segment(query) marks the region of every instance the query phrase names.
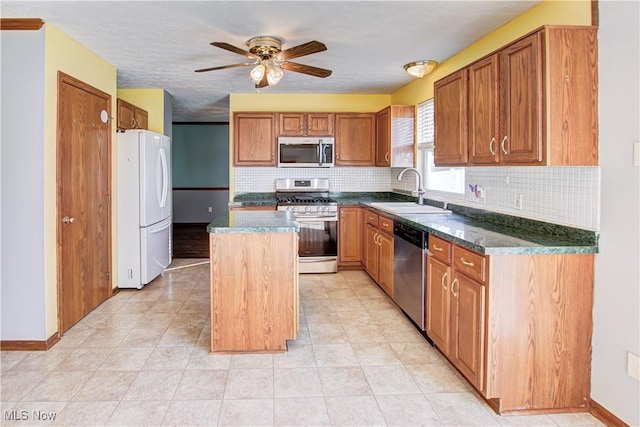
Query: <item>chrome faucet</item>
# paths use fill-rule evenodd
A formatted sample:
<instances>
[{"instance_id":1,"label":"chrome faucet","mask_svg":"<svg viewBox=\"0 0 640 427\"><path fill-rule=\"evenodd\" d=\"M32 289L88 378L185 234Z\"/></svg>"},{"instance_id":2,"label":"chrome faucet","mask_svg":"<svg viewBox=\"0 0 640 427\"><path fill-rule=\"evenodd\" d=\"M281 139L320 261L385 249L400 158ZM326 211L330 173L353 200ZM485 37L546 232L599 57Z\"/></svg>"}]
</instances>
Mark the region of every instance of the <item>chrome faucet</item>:
<instances>
[{"instance_id":1,"label":"chrome faucet","mask_svg":"<svg viewBox=\"0 0 640 427\"><path fill-rule=\"evenodd\" d=\"M423 180L420 171L413 167L409 167L402 170L399 174L397 178L400 182L403 176L406 171L411 171L415 172L416 176L416 184L418 196L418 204L422 205L424 201L424 195L425 191L422 184Z\"/></svg>"}]
</instances>

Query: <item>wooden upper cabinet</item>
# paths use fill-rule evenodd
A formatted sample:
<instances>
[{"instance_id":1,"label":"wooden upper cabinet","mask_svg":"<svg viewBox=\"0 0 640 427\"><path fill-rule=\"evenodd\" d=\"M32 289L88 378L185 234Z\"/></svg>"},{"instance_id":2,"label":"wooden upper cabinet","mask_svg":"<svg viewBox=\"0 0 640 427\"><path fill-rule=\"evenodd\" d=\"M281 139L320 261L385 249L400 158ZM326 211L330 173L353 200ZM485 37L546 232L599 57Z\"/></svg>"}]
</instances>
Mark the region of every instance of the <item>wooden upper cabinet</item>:
<instances>
[{"instance_id":1,"label":"wooden upper cabinet","mask_svg":"<svg viewBox=\"0 0 640 427\"><path fill-rule=\"evenodd\" d=\"M544 101L542 57L543 47L543 32L537 32L505 48L500 54L500 67L503 86L501 119L500 148L501 156L504 163L530 164L539 164L543 162L543 109Z\"/></svg>"},{"instance_id":2,"label":"wooden upper cabinet","mask_svg":"<svg viewBox=\"0 0 640 427\"><path fill-rule=\"evenodd\" d=\"M469 162L473 164L494 164L500 161L500 145L499 108L499 55L495 54L473 64L469 68Z\"/></svg>"},{"instance_id":3,"label":"wooden upper cabinet","mask_svg":"<svg viewBox=\"0 0 640 427\"><path fill-rule=\"evenodd\" d=\"M276 113L243 113L234 113L234 165L239 166L276 166Z\"/></svg>"},{"instance_id":4,"label":"wooden upper cabinet","mask_svg":"<svg viewBox=\"0 0 640 427\"><path fill-rule=\"evenodd\" d=\"M448 76L434 83L434 119L435 135L434 164L439 165L465 165L468 161L468 136L467 129L468 119L467 96L467 82L468 69L463 69Z\"/></svg>"},{"instance_id":5,"label":"wooden upper cabinet","mask_svg":"<svg viewBox=\"0 0 640 427\"><path fill-rule=\"evenodd\" d=\"M334 113L300 113L294 112L292 113L278 113L279 129L278 134L281 136L332 136L334 133Z\"/></svg>"},{"instance_id":6,"label":"wooden upper cabinet","mask_svg":"<svg viewBox=\"0 0 640 427\"><path fill-rule=\"evenodd\" d=\"M496 165L594 166L598 164L597 71L597 29L593 27L547 26L521 38L467 67L436 82L434 86L435 108L435 164L444 166L461 164L476 165ZM457 137L461 129L461 116L468 125L468 160L460 151L465 148ZM460 80L464 72L468 72L468 90ZM462 111L468 95L468 114ZM462 103L456 108L456 98Z\"/></svg>"},{"instance_id":7,"label":"wooden upper cabinet","mask_svg":"<svg viewBox=\"0 0 640 427\"><path fill-rule=\"evenodd\" d=\"M415 107L411 105L391 105L376 114L376 166L407 167L414 167L414 143L415 121Z\"/></svg>"},{"instance_id":8,"label":"wooden upper cabinet","mask_svg":"<svg viewBox=\"0 0 640 427\"><path fill-rule=\"evenodd\" d=\"M376 151L375 162L376 166L391 166L391 110L389 106L376 114Z\"/></svg>"},{"instance_id":9,"label":"wooden upper cabinet","mask_svg":"<svg viewBox=\"0 0 640 427\"><path fill-rule=\"evenodd\" d=\"M545 63L549 73L546 104L546 112L548 135L547 164L551 166L598 166L598 80L597 27L549 27L546 32L548 50L545 57Z\"/></svg>"},{"instance_id":10,"label":"wooden upper cabinet","mask_svg":"<svg viewBox=\"0 0 640 427\"><path fill-rule=\"evenodd\" d=\"M134 129L148 129L148 113L149 112L119 98L117 100L117 128L121 130Z\"/></svg>"},{"instance_id":11,"label":"wooden upper cabinet","mask_svg":"<svg viewBox=\"0 0 640 427\"><path fill-rule=\"evenodd\" d=\"M374 113L335 113L335 125L336 165L345 166L375 166L375 151L376 117Z\"/></svg>"}]
</instances>

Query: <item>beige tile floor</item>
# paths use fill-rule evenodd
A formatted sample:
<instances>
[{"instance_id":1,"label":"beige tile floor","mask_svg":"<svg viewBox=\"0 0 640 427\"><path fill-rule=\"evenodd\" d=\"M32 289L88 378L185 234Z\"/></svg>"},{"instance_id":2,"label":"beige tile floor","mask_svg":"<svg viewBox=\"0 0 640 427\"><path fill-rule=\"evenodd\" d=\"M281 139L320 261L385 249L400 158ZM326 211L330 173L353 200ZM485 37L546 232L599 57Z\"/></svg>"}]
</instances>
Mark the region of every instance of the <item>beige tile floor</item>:
<instances>
[{"instance_id":1,"label":"beige tile floor","mask_svg":"<svg viewBox=\"0 0 640 427\"><path fill-rule=\"evenodd\" d=\"M208 425L241 426L319 426L324 425L347 426L472 426L554 426L603 425L587 413L500 417L494 414L394 305L362 271L324 275L302 275L300 280L301 308L300 334L285 354L235 355L210 355L209 294L208 264L173 269L140 290L123 290L100 306L66 333L54 348L46 352L1 352L1 425L191 426ZM176 260L173 266L179 267L203 260Z\"/></svg>"}]
</instances>

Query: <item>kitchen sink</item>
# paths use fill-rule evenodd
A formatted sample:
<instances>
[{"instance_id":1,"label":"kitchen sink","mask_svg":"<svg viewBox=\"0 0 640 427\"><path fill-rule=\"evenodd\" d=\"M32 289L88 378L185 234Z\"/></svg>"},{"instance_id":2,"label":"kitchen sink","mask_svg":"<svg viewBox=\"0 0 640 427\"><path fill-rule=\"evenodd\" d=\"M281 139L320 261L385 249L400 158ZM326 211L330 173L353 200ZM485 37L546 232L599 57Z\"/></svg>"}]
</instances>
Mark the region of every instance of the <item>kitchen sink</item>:
<instances>
[{"instance_id":1,"label":"kitchen sink","mask_svg":"<svg viewBox=\"0 0 640 427\"><path fill-rule=\"evenodd\" d=\"M428 205L422 205L412 202L374 202L369 204L370 206L378 209L384 211L395 214L447 214L452 211Z\"/></svg>"}]
</instances>

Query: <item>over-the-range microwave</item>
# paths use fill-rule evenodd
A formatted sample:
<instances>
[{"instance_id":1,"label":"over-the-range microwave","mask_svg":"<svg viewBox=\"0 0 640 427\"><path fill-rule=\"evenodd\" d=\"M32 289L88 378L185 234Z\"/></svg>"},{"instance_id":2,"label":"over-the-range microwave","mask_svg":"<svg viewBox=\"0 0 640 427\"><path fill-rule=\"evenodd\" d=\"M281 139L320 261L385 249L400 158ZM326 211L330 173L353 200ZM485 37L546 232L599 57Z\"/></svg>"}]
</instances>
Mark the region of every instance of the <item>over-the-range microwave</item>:
<instances>
[{"instance_id":1,"label":"over-the-range microwave","mask_svg":"<svg viewBox=\"0 0 640 427\"><path fill-rule=\"evenodd\" d=\"M333 137L278 137L278 167L333 167L334 163L335 149L334 150L335 141Z\"/></svg>"}]
</instances>

